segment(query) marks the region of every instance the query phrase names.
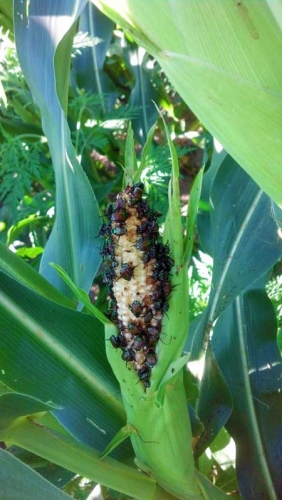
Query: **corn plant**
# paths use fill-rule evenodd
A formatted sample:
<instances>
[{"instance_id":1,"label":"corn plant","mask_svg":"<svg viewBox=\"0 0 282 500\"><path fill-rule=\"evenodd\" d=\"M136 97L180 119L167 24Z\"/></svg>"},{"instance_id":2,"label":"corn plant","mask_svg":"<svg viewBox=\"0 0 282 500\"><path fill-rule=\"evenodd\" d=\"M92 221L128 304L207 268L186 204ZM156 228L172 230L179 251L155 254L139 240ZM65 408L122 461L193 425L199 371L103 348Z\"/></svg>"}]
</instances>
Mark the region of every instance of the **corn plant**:
<instances>
[{"instance_id":1,"label":"corn plant","mask_svg":"<svg viewBox=\"0 0 282 500\"><path fill-rule=\"evenodd\" d=\"M158 224L158 212L150 203L151 184L146 177L147 158L155 127L149 129L140 160L136 159L132 128L128 127L126 144L123 188L114 201L101 212L89 182L77 159L65 115L66 110L71 48L77 20L87 2L39 1L16 1L14 5L14 28L20 64L42 117L42 127L48 141L56 178L56 220L42 258L39 274L2 245L0 261L0 354L1 394L0 439L7 451L0 450L1 480L4 498L25 498L71 498L58 488L76 473L120 494L122 498L151 499L228 499L229 485L215 484L206 477L204 462L205 450L227 429L237 446L235 491L237 498L281 498L281 359L276 337L276 317L264 289L271 269L281 256L282 246L277 230L280 210L231 156L215 154L205 174L201 171L191 191L188 213L184 225L180 213L179 172L177 157L167 126L163 124L170 154L171 177L167 194L168 208L163 224ZM188 266L192 253L196 217L201 246L213 259L212 286L206 309L189 326L189 297ZM101 255L107 260L104 276L111 286L110 317L89 301L88 292L101 263ZM194 384L187 376L187 364L203 357L205 364L196 405L189 404ZM54 465L49 482L26 466L19 450L24 450L42 463L36 467L46 478L49 461ZM164 263L164 274L156 273L158 259ZM174 17L182 26L177 3ZM129 16L117 19L128 27ZM15 445L21 462L13 456ZM109 13L116 19L115 10L109 8ZM153 2L150 13L158 4Z\"/></svg>"}]
</instances>

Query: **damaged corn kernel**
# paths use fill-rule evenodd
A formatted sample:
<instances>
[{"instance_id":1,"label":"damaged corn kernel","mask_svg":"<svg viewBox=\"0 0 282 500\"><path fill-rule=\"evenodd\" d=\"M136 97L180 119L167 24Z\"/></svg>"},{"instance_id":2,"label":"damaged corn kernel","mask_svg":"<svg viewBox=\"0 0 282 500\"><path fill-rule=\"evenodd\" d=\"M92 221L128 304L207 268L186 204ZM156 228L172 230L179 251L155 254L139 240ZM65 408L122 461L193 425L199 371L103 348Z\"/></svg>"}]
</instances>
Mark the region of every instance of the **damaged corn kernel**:
<instances>
[{"instance_id":1,"label":"damaged corn kernel","mask_svg":"<svg viewBox=\"0 0 282 500\"><path fill-rule=\"evenodd\" d=\"M144 386L149 388L151 371L157 362L156 346L161 334L163 316L168 309L168 299L171 292L170 273L174 261L169 256L170 250L168 244L164 245L159 240L159 227L157 221L161 214L155 210L150 208L144 196L144 185L140 182L132 186L128 185L117 197L116 201L106 207L105 216L108 222L103 224L100 230L100 234L105 240L101 253L105 263L104 276L104 282L110 286L109 292L110 298L108 316L118 326L119 332L118 337L112 336L110 340L114 348L120 348L122 352L122 359L132 364Z\"/></svg>"}]
</instances>

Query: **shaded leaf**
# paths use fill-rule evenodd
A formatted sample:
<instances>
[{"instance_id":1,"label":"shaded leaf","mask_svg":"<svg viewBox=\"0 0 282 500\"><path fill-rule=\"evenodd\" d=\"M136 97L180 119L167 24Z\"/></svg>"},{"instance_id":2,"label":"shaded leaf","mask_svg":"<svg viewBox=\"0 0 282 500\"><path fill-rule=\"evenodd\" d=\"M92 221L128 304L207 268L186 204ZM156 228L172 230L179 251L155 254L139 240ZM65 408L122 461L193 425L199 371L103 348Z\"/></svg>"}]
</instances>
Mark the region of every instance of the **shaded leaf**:
<instances>
[{"instance_id":1,"label":"shaded leaf","mask_svg":"<svg viewBox=\"0 0 282 500\"><path fill-rule=\"evenodd\" d=\"M105 448L112 437L124 424L124 412L119 393L119 388L115 378L110 370L105 351L104 331L101 323L91 316L62 307L35 294L2 273L1 280L0 307L0 345L1 381L12 390L24 393L42 401L50 401L61 408L52 412L64 427L78 439L101 450ZM125 448L120 448L117 453L128 453Z\"/></svg>"},{"instance_id":2,"label":"shaded leaf","mask_svg":"<svg viewBox=\"0 0 282 500\"><path fill-rule=\"evenodd\" d=\"M205 333L208 333L214 321L239 294L266 273L274 264L282 253L282 241L277 234L277 226L272 213L271 200L237 164L229 155L222 162L212 183L210 199L211 211L211 228L213 236L212 256L214 260L212 286L208 305L200 320L192 326L189 341L193 343L192 348L192 357L199 357Z\"/></svg>"},{"instance_id":3,"label":"shaded leaf","mask_svg":"<svg viewBox=\"0 0 282 500\"><path fill-rule=\"evenodd\" d=\"M71 48L74 32L71 28L85 5L87 0L65 2L61 0L47 0L43 3L39 0L32 1L14 2L15 31L16 43L19 59L24 75L41 112L43 129L48 141L56 177L56 221L41 261L41 273L67 296L71 296L71 292L54 270L49 266L49 262L54 262L64 267L75 284L88 292L100 262L99 243L95 238L100 224L98 206L89 183L76 158L75 153L70 137L70 133L63 109L66 105Z\"/></svg>"},{"instance_id":4,"label":"shaded leaf","mask_svg":"<svg viewBox=\"0 0 282 500\"><path fill-rule=\"evenodd\" d=\"M282 47L281 22L276 22L281 16L278 4L265 0L250 2L219 1L216 6L209 0L196 1L192 0L157 0L149 3L142 0L130 0L124 2L113 0L96 0L96 4L101 6L104 12L129 31L136 41L157 59L172 84L203 124L221 143L224 147L246 170L262 188L281 206L282 202L282 162L281 158L282 138L280 131L282 127L282 116L280 112L281 90L280 55ZM264 124L272 124L266 135ZM252 131L251 138L247 131Z\"/></svg>"},{"instance_id":5,"label":"shaded leaf","mask_svg":"<svg viewBox=\"0 0 282 500\"><path fill-rule=\"evenodd\" d=\"M194 448L195 458L202 454L205 449L209 446L229 418L232 410L232 396L217 363L212 350L209 345L206 355L204 373L200 388L200 395L198 403L197 412L204 427L204 429L199 438Z\"/></svg>"},{"instance_id":6,"label":"shaded leaf","mask_svg":"<svg viewBox=\"0 0 282 500\"><path fill-rule=\"evenodd\" d=\"M44 278L29 265L7 248L4 244L0 242L0 269L10 276L39 294L60 304L71 308L75 308L76 304L60 292L54 287Z\"/></svg>"},{"instance_id":7,"label":"shaded leaf","mask_svg":"<svg viewBox=\"0 0 282 500\"><path fill-rule=\"evenodd\" d=\"M277 325L273 306L263 290L256 290L248 291L237 299L219 318L215 327L212 339L212 344L217 361L233 396L234 408L226 427L236 443L237 453L237 476L242 498L251 499L279 498L282 487L281 477L282 463L282 439L281 410L282 406L281 391L282 364L276 336Z\"/></svg>"},{"instance_id":8,"label":"shaded leaf","mask_svg":"<svg viewBox=\"0 0 282 500\"><path fill-rule=\"evenodd\" d=\"M25 498L43 498L47 500L66 500L72 498L61 491L44 479L30 468L14 457L9 453L0 449L0 471L1 495L3 499L22 500Z\"/></svg>"},{"instance_id":9,"label":"shaded leaf","mask_svg":"<svg viewBox=\"0 0 282 500\"><path fill-rule=\"evenodd\" d=\"M154 500L163 499L172 500L170 496L166 496L166 493L158 487L153 479L143 474L135 468L125 465L118 461L108 457L100 461L100 453L96 450L77 441L72 437L64 434L40 424L40 422L33 422L27 419L23 419L18 427L14 431L11 437L16 444L64 467L83 476L93 480L141 500L145 497ZM159 489L159 496L157 495Z\"/></svg>"},{"instance_id":10,"label":"shaded leaf","mask_svg":"<svg viewBox=\"0 0 282 500\"><path fill-rule=\"evenodd\" d=\"M109 48L113 33L114 23L92 4L89 1L85 6L79 18L78 30L89 35L93 40L93 46L89 47L84 47L80 52L76 54L73 62L73 66L77 83L79 87L96 94L100 94L101 98L101 105L102 115L114 105L117 93L113 83L103 69L106 58L107 52Z\"/></svg>"}]
</instances>

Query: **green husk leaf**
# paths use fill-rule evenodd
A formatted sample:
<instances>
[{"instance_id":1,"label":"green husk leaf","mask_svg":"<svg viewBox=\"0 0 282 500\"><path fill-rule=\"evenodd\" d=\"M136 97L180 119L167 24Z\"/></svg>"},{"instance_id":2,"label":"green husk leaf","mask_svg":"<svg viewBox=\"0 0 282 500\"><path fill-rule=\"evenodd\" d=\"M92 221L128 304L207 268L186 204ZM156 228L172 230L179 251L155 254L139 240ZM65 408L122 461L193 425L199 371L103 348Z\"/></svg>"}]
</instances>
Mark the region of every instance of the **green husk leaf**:
<instances>
[{"instance_id":1,"label":"green husk leaf","mask_svg":"<svg viewBox=\"0 0 282 500\"><path fill-rule=\"evenodd\" d=\"M130 424L127 424L127 425L121 428L120 430L114 437L105 449L101 455L100 460L104 458L109 454L118 446L129 437L132 432L133 428Z\"/></svg>"},{"instance_id":2,"label":"green husk leaf","mask_svg":"<svg viewBox=\"0 0 282 500\"><path fill-rule=\"evenodd\" d=\"M184 240L184 245L183 266L185 263L189 263L191 256L193 247L195 228L197 215L201 193L201 189L203 176L204 172L204 168L202 168L194 180L190 194L187 216L186 221L186 236Z\"/></svg>"},{"instance_id":3,"label":"green husk leaf","mask_svg":"<svg viewBox=\"0 0 282 500\"><path fill-rule=\"evenodd\" d=\"M134 136L132 128L131 122L129 122L127 133L126 143L125 150L125 174L126 174L124 178L125 185L124 186L129 183L131 184L132 183L137 170L137 162L135 150L134 145Z\"/></svg>"},{"instance_id":4,"label":"green husk leaf","mask_svg":"<svg viewBox=\"0 0 282 500\"><path fill-rule=\"evenodd\" d=\"M57 272L72 291L79 302L82 302L87 310L100 321L104 325L111 323L106 316L96 307L91 303L89 296L86 292L75 285L64 269L60 266L54 263L49 263Z\"/></svg>"}]
</instances>

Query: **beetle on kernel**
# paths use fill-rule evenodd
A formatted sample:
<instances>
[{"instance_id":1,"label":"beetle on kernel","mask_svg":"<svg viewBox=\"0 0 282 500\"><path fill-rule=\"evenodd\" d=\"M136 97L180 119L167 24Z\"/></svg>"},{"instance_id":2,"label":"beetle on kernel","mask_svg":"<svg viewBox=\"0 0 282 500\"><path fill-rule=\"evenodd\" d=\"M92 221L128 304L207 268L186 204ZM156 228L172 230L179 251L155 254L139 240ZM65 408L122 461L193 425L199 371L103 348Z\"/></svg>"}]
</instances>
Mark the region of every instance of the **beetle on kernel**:
<instances>
[{"instance_id":1,"label":"beetle on kernel","mask_svg":"<svg viewBox=\"0 0 282 500\"><path fill-rule=\"evenodd\" d=\"M137 182L139 183L134 184L132 192L130 198L130 203L131 205L135 205L139 203L142 199L144 187L144 184L141 182Z\"/></svg>"},{"instance_id":2,"label":"beetle on kernel","mask_svg":"<svg viewBox=\"0 0 282 500\"><path fill-rule=\"evenodd\" d=\"M106 284L111 284L116 277L114 270L110 267L108 267L104 270L103 275L103 282Z\"/></svg>"},{"instance_id":3,"label":"beetle on kernel","mask_svg":"<svg viewBox=\"0 0 282 500\"><path fill-rule=\"evenodd\" d=\"M138 376L141 381L142 381L146 388L150 386L150 382L149 380L151 373L151 369L148 367L145 366L143 367L137 371Z\"/></svg>"},{"instance_id":4,"label":"beetle on kernel","mask_svg":"<svg viewBox=\"0 0 282 500\"><path fill-rule=\"evenodd\" d=\"M151 368L155 366L157 362L157 357L155 352L154 349L150 348L146 354L146 356L145 365L149 368Z\"/></svg>"},{"instance_id":5,"label":"beetle on kernel","mask_svg":"<svg viewBox=\"0 0 282 500\"><path fill-rule=\"evenodd\" d=\"M154 240L151 238L147 238L141 237L143 238L139 238L136 242L136 246L137 250L142 251L148 251L153 244L154 246Z\"/></svg>"},{"instance_id":6,"label":"beetle on kernel","mask_svg":"<svg viewBox=\"0 0 282 500\"><path fill-rule=\"evenodd\" d=\"M135 336L136 335L140 335L142 332L142 326L140 324L132 322L128 322L127 327L127 328L131 334Z\"/></svg>"},{"instance_id":7,"label":"beetle on kernel","mask_svg":"<svg viewBox=\"0 0 282 500\"><path fill-rule=\"evenodd\" d=\"M168 311L169 307L169 305L167 301L162 300L158 300L154 303L154 307L156 311L161 311L162 313L166 313Z\"/></svg>"},{"instance_id":8,"label":"beetle on kernel","mask_svg":"<svg viewBox=\"0 0 282 500\"><path fill-rule=\"evenodd\" d=\"M133 264L127 263L122 263L120 270L120 276L124 279L128 281L132 280L131 279L134 275L134 270L136 266L131 265Z\"/></svg>"},{"instance_id":9,"label":"beetle on kernel","mask_svg":"<svg viewBox=\"0 0 282 500\"><path fill-rule=\"evenodd\" d=\"M136 351L140 351L142 348L146 346L146 340L144 336L139 335L134 338L134 341L132 345L132 349L135 349Z\"/></svg>"},{"instance_id":10,"label":"beetle on kernel","mask_svg":"<svg viewBox=\"0 0 282 500\"><path fill-rule=\"evenodd\" d=\"M112 203L108 203L106 206L105 211L105 216L110 217L112 214L114 210L113 204Z\"/></svg>"},{"instance_id":11,"label":"beetle on kernel","mask_svg":"<svg viewBox=\"0 0 282 500\"><path fill-rule=\"evenodd\" d=\"M119 225L118 227L118 225L113 228L112 229L112 234L114 234L114 235L119 237L125 235L127 233L127 229L125 225Z\"/></svg>"},{"instance_id":12,"label":"beetle on kernel","mask_svg":"<svg viewBox=\"0 0 282 500\"><path fill-rule=\"evenodd\" d=\"M133 350L129 348L125 348L121 356L124 361L133 361L135 357L134 351Z\"/></svg>"},{"instance_id":13,"label":"beetle on kernel","mask_svg":"<svg viewBox=\"0 0 282 500\"><path fill-rule=\"evenodd\" d=\"M123 334L118 334L118 336L112 335L109 339L113 347L117 349L117 348L121 348L126 346L126 342L122 335Z\"/></svg>"},{"instance_id":14,"label":"beetle on kernel","mask_svg":"<svg viewBox=\"0 0 282 500\"><path fill-rule=\"evenodd\" d=\"M130 310L134 315L136 317L142 316L141 315L142 313L144 308L143 304L139 301L138 300L134 300L132 304L128 306Z\"/></svg>"},{"instance_id":15,"label":"beetle on kernel","mask_svg":"<svg viewBox=\"0 0 282 500\"><path fill-rule=\"evenodd\" d=\"M128 217L130 217L130 213L125 210L126 209L122 209L118 211L115 211L111 216L111 221L114 222L121 223L125 222Z\"/></svg>"}]
</instances>

